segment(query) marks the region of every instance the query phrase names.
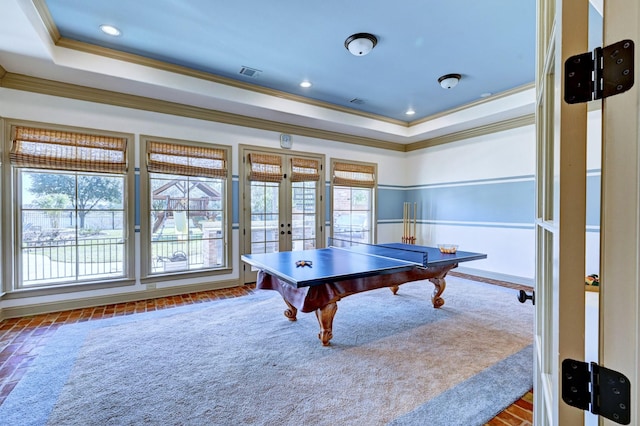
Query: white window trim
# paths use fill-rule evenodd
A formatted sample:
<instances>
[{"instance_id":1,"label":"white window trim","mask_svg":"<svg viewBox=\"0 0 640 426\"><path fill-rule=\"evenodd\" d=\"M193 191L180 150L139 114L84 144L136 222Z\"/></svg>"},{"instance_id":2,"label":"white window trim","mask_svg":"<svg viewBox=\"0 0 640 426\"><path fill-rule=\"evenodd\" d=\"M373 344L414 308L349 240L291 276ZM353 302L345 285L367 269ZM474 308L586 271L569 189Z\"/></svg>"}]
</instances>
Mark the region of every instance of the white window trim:
<instances>
[{"instance_id":1,"label":"white window trim","mask_svg":"<svg viewBox=\"0 0 640 426\"><path fill-rule=\"evenodd\" d=\"M87 128L21 120L5 119L3 125L2 162L3 166L0 185L2 189L2 199L0 203L8 207L3 209L0 216L2 221L0 235L11 235L13 238L3 238L1 244L2 260L2 299L9 299L50 295L131 285L135 285L135 183L134 160L134 144L135 138L133 134ZM123 269L123 276L111 279L105 278L94 280L67 282L59 285L51 284L29 288L19 288L18 278L21 265L17 265L15 259L19 259L19 238L17 238L19 220L16 205L19 200L19 194L15 194L16 176L18 171L11 167L8 156L12 145L12 129L16 126L36 127L54 130L110 136L127 139L126 161L129 167L124 175L125 181L124 191L126 227L123 231L126 242Z\"/></svg>"},{"instance_id":2,"label":"white window trim","mask_svg":"<svg viewBox=\"0 0 640 426\"><path fill-rule=\"evenodd\" d=\"M330 233L331 237L334 237L334 219L333 221L334 213L334 190L333 175L334 165L336 162L343 163L359 164L373 167L374 171L375 181L374 185L371 189L372 194L371 207L371 244L377 244L377 220L378 210L377 205L378 171L378 167L377 163L364 162L344 159L340 158L331 158L329 171L330 191L329 199L330 206L330 210L329 214L331 223L330 224ZM352 186L352 188L360 188L356 186Z\"/></svg>"}]
</instances>

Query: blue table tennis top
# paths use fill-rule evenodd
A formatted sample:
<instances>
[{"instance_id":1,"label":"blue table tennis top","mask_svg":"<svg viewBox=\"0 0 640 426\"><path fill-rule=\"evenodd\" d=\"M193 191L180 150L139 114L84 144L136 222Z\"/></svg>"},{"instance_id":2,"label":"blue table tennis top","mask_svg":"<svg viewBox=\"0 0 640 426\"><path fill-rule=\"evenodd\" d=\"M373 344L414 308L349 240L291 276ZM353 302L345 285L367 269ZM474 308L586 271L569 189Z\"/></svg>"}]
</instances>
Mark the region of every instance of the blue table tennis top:
<instances>
[{"instance_id":1,"label":"blue table tennis top","mask_svg":"<svg viewBox=\"0 0 640 426\"><path fill-rule=\"evenodd\" d=\"M370 245L342 248L333 247L311 250L253 254L242 255L241 260L260 270L264 271L296 287L312 286L325 283L404 271L410 270L417 267L426 267L445 266L451 264L487 258L487 254L459 251L454 254L443 254L437 248L397 243ZM311 262L312 266L296 266L297 261ZM422 261L426 252L426 263ZM407 250L403 256L402 251L397 249ZM372 256L371 251L375 252Z\"/></svg>"}]
</instances>

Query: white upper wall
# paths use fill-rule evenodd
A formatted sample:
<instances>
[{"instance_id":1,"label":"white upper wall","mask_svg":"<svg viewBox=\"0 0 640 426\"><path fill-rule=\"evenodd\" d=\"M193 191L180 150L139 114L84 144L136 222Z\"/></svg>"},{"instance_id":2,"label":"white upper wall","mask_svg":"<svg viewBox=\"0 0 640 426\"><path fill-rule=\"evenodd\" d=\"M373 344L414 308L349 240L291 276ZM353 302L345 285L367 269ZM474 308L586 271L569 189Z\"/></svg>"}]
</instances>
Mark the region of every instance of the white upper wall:
<instances>
[{"instance_id":1,"label":"white upper wall","mask_svg":"<svg viewBox=\"0 0 640 426\"><path fill-rule=\"evenodd\" d=\"M229 145L233 147L232 173L238 176L238 144L245 144L279 149L279 133L251 128L119 107L0 88L0 117L20 119L107 130ZM408 185L412 175L405 172L406 153L313 138L293 135L293 150L302 150L307 152L324 153L328 159L332 157L384 164L380 169L379 182L391 185ZM136 167L139 167L139 153L136 151Z\"/></svg>"},{"instance_id":2,"label":"white upper wall","mask_svg":"<svg viewBox=\"0 0 640 426\"><path fill-rule=\"evenodd\" d=\"M474 137L456 142L441 145L410 153L406 163L406 169L411 170L412 184L430 184L448 182L491 179L516 176L531 175L535 173L535 127L531 125L491 134Z\"/></svg>"}]
</instances>

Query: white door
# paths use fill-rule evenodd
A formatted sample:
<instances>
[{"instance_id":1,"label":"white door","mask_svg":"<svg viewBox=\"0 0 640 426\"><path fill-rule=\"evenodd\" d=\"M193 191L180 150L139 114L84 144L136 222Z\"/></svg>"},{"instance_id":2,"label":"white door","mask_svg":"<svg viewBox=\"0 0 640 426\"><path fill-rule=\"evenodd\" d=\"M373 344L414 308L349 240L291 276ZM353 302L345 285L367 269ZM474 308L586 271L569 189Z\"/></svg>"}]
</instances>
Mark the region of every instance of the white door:
<instances>
[{"instance_id":1,"label":"white door","mask_svg":"<svg viewBox=\"0 0 640 426\"><path fill-rule=\"evenodd\" d=\"M536 315L534 335L535 354L534 367L534 421L536 425L582 425L585 419L583 412L564 403L561 398L562 390L560 373L562 360L569 358L580 360L584 359L584 321L585 299L584 295L586 208L586 140L587 104L567 104L563 99L564 61L571 56L588 52L588 2L583 0L538 0L537 92L536 132L537 136L537 193L535 229L536 235Z\"/></svg>"},{"instance_id":2,"label":"white door","mask_svg":"<svg viewBox=\"0 0 640 426\"><path fill-rule=\"evenodd\" d=\"M324 156L292 151L266 150L255 147L240 146L241 165L240 196L242 201L241 236L241 254L307 250L321 247L324 240ZM256 272L243 264L243 283L255 282Z\"/></svg>"},{"instance_id":3,"label":"white door","mask_svg":"<svg viewBox=\"0 0 640 426\"><path fill-rule=\"evenodd\" d=\"M564 61L570 56L588 51L585 41L586 1L540 1L539 27L541 36L538 48L539 66L537 79L538 93L538 175L536 287L536 349L534 395L535 425L583 425L583 412L562 402L561 363L566 358L583 360L584 302L582 287L584 248L580 235L584 233L583 162L585 104L567 105L561 98L563 92L562 77ZM604 13L604 46L626 39L636 40L635 75L636 84L629 92L602 100L603 125L601 221L600 316L599 365L623 373L631 383L630 424L639 425L638 409L640 398L637 388L639 382L640 286L640 100L637 44L640 39L640 6L636 0L617 0L603 4L602 0L591 0L598 10ZM611 425L618 423L600 417L600 424Z\"/></svg>"},{"instance_id":4,"label":"white door","mask_svg":"<svg viewBox=\"0 0 640 426\"><path fill-rule=\"evenodd\" d=\"M603 99L603 147L601 221L601 278L600 301L600 342L599 361L604 367L621 372L631 381L631 426L640 424L639 408L640 400L638 389L640 385L640 346L639 342L640 328L640 157L640 109L640 55L637 50L640 45L640 6L637 0L604 1L604 46L628 39L635 41L635 84L629 92ZM613 421L603 420L604 425L615 425Z\"/></svg>"}]
</instances>

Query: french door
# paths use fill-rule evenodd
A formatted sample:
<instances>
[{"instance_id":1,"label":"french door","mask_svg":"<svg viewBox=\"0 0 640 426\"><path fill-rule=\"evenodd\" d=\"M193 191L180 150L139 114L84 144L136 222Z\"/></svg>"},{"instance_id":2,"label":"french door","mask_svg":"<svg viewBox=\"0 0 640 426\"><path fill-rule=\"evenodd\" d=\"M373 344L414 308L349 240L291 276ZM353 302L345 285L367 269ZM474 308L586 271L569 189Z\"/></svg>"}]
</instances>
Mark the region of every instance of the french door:
<instances>
[{"instance_id":1,"label":"french door","mask_svg":"<svg viewBox=\"0 0 640 426\"><path fill-rule=\"evenodd\" d=\"M602 117L603 126L601 236L600 338L599 361L604 367L618 371L625 375L631 384L630 425L640 425L639 409L640 405L640 343L640 166L640 55L638 51L640 44L640 5L637 0L604 1L604 26L603 42L605 46L627 39L635 41L634 85L629 91L603 100ZM603 425L615 425L611 420L603 420Z\"/></svg>"},{"instance_id":2,"label":"french door","mask_svg":"<svg viewBox=\"0 0 640 426\"><path fill-rule=\"evenodd\" d=\"M584 286L585 264L586 198L586 160L587 104L568 105L563 99L564 62L568 57L588 51L588 0L538 0L538 34L536 83L537 91L536 129L537 139L537 169L536 174L537 190L535 231L536 235L536 273L535 294L536 314L534 336L534 420L536 425L584 425L584 412L562 402L561 369L562 359L584 360L584 337L585 303Z\"/></svg>"},{"instance_id":3,"label":"french door","mask_svg":"<svg viewBox=\"0 0 640 426\"><path fill-rule=\"evenodd\" d=\"M537 125L538 145L536 234L537 238L534 406L534 424L539 425L584 425L584 412L562 402L561 363L566 358L584 360L584 236L585 230L584 175L584 157L586 118L586 104L568 105L563 99L563 66L568 57L589 51L587 44L588 1L576 0L538 0L539 11L538 16ZM603 15L603 42L606 46L627 38L635 41L635 85L630 91L602 100L602 175L600 237L599 363L604 367L618 371L626 376L631 384L630 424L638 424L640 370L640 313L640 100L640 61L637 49L640 38L640 6L636 0L619 0L613 1L591 0L592 5ZM599 425L615 425L613 421L599 417Z\"/></svg>"},{"instance_id":4,"label":"french door","mask_svg":"<svg viewBox=\"0 0 640 426\"><path fill-rule=\"evenodd\" d=\"M267 150L255 147L240 146L241 170L241 188L242 218L240 226L241 250L243 254L315 249L323 246L324 236L324 155L278 150ZM247 265L242 265L243 283L255 282L256 273Z\"/></svg>"}]
</instances>

